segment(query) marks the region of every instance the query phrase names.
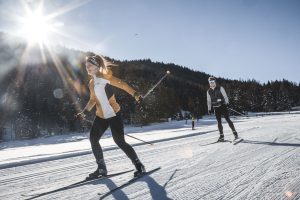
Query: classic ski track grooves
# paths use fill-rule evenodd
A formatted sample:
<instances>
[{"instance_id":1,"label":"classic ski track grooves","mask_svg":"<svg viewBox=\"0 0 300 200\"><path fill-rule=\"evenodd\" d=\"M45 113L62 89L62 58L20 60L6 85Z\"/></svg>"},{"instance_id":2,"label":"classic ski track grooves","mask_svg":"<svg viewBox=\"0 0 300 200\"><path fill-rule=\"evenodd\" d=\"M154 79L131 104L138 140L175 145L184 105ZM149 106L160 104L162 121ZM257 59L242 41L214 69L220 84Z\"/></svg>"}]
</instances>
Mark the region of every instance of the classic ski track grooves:
<instances>
[{"instance_id":1,"label":"classic ski track grooves","mask_svg":"<svg viewBox=\"0 0 300 200\"><path fill-rule=\"evenodd\" d=\"M41 178L50 173L57 174L66 172L70 170L85 167L90 167L94 166L94 162L92 157L88 163L86 161L82 161L81 164L68 164L64 166L48 167L51 170L45 169L40 169L37 173L35 169L35 171L28 174L22 175L18 174L14 174L13 177L9 177L3 176L0 180L0 184L7 184L17 182L20 180L29 179L33 177L36 178L41 177ZM145 150L139 151L139 155L143 156L144 155L151 155L165 151L167 151L178 148L178 146L189 144L191 143L189 140L194 140L194 138L180 138L182 139L178 139L181 143L176 144L176 146L170 141L166 141L164 145L171 143L167 146L162 146L156 145L160 147L155 149L151 151ZM122 153L121 151L118 156L107 158L107 164L111 161L115 161L114 158L118 158L122 159L123 158ZM214 137L203 140L200 140L200 142L212 139L212 138L217 139ZM254 128L249 128L251 129L242 130L241 132L248 131L246 130L256 129ZM199 141L194 141L193 143L199 143ZM111 150L114 151L116 150ZM71 158L66 158L69 159ZM51 162L53 161L48 161Z\"/></svg>"},{"instance_id":2,"label":"classic ski track grooves","mask_svg":"<svg viewBox=\"0 0 300 200\"><path fill-rule=\"evenodd\" d=\"M299 152L300 148L298 126L294 119L287 117L283 120L284 126L272 127L275 123L281 122L279 117L251 118L249 122L241 123L238 127L240 135L245 140L236 145L229 143L218 143L205 146L200 146L217 139L218 135L217 131L197 135L159 142L152 146L144 145L134 147L142 161L148 170L161 166L160 172L126 187L110 196L106 199L114 199L120 197L131 199L163 199L167 198L174 199L203 199L207 200L226 199L285 199L284 193L272 193L277 186L283 191L300 191L300 180L297 176L300 172L300 165ZM78 156L4 169L0 170L0 199L25 199L20 195L34 192L43 193L69 185L83 179L88 173L94 170L96 166L93 154ZM133 174L129 173L106 180L81 185L76 187L42 196L36 199L99 199L98 193L106 193L112 188L126 182ZM133 165L120 149L112 150L103 152L110 173L133 169ZM155 196L156 188L152 192L150 197L151 183L162 187L157 189L162 192L162 196ZM231 132L226 129L225 138L229 139L233 137ZM265 187L269 191L264 191ZM290 122L293 126L289 127Z\"/></svg>"}]
</instances>

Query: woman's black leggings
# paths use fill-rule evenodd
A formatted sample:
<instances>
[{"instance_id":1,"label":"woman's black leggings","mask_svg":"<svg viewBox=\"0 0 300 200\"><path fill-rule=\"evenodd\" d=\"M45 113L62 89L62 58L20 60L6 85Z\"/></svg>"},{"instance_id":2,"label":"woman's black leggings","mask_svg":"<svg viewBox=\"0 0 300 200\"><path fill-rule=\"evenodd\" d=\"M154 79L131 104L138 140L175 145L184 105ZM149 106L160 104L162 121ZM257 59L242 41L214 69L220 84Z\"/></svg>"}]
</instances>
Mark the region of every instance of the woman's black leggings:
<instances>
[{"instance_id":1,"label":"woman's black leggings","mask_svg":"<svg viewBox=\"0 0 300 200\"><path fill-rule=\"evenodd\" d=\"M132 147L127 143L126 142L124 136L124 129L122 119L119 111L116 116L108 119L104 119L97 117L95 119L92 126L90 134L90 141L93 153L98 164L101 159L103 159L103 152L99 142L100 139L108 127L109 126L110 126L113 138L118 147L122 149L126 155L130 158L132 162L136 160L138 158L136 153Z\"/></svg>"},{"instance_id":2,"label":"woman's black leggings","mask_svg":"<svg viewBox=\"0 0 300 200\"><path fill-rule=\"evenodd\" d=\"M235 128L232 121L230 120L229 115L228 109L225 105L221 105L223 106L217 107L214 108L215 112L215 114L218 124L218 128L221 135L223 134L222 118L222 114L223 115L231 129L233 130L231 131L235 131Z\"/></svg>"}]
</instances>

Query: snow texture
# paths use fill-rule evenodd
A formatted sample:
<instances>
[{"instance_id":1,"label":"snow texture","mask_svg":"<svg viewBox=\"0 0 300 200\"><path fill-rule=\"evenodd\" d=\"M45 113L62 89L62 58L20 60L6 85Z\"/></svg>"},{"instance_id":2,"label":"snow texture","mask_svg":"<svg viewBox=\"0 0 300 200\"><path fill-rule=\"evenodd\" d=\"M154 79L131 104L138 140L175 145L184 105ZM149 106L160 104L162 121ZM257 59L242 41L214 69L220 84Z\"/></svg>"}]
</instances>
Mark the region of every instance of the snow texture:
<instances>
[{"instance_id":1,"label":"snow texture","mask_svg":"<svg viewBox=\"0 0 300 200\"><path fill-rule=\"evenodd\" d=\"M278 113L278 115L256 116L245 118L237 118L233 120L237 130L244 141L234 145L228 142L206 145L218 139L218 134L214 118L204 118L197 123L196 130L191 129L190 120L186 126L185 121L164 123L141 128L127 128L126 133L135 133L134 136L154 143L154 145L145 145L131 138L126 138L129 143L133 144L140 158L148 170L161 166L160 170L148 176L143 177L130 185L115 192L103 199L155 199L159 200L170 199L205 199L209 200L220 199L300 199L300 115L296 113ZM0 160L0 199L101 199L98 193L104 194L115 187L124 183L132 177L134 173L127 173L104 180L96 180L78 185L68 186L85 178L87 174L95 170L96 166L93 155L91 153L88 139L86 135L77 134L27 141L22 141L1 143ZM133 165L121 150L116 147L110 137L105 137L101 142L109 173L114 173L133 169ZM231 140L233 136L227 124L224 122L225 139Z\"/></svg>"}]
</instances>

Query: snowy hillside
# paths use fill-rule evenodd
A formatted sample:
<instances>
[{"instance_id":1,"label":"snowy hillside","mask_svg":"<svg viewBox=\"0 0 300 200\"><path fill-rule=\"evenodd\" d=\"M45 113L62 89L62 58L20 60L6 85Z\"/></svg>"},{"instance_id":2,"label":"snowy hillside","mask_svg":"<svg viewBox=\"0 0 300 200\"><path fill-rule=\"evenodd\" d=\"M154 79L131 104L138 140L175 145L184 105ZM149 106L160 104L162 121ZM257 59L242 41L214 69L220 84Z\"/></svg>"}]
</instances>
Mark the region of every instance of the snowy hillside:
<instances>
[{"instance_id":1,"label":"snowy hillside","mask_svg":"<svg viewBox=\"0 0 300 200\"><path fill-rule=\"evenodd\" d=\"M162 168L148 176L145 176L128 186L116 191L103 199L155 199L159 200L168 199L208 199L300 199L300 114L296 112L292 114L285 114L233 119L237 130L244 141L235 145L228 142L213 144L208 144L217 140L218 136L216 121L212 118L205 118L197 122L197 130L191 130L190 122L186 125L184 121L165 123L142 128L127 128L126 133L154 143L154 145L143 145L138 141L127 137L127 141L133 145L148 171L160 166ZM86 134L77 134L27 141L0 143L0 199L99 199L108 191L126 182L132 177L133 173L128 173L103 180L96 180L78 185L69 186L84 179L87 174L94 171L96 167ZM133 169L133 166L125 154L116 147L109 136L101 141L109 173L116 173ZM224 122L225 140L233 137L228 126Z\"/></svg>"}]
</instances>

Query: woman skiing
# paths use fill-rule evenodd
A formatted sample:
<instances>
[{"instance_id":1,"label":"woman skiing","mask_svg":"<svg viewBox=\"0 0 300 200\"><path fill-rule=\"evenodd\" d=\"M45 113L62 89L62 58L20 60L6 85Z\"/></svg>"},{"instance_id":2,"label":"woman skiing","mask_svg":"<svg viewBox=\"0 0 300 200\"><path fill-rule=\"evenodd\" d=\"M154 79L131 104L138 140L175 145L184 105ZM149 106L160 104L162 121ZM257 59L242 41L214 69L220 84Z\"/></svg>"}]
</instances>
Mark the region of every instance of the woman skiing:
<instances>
[{"instance_id":1,"label":"woman skiing","mask_svg":"<svg viewBox=\"0 0 300 200\"><path fill-rule=\"evenodd\" d=\"M134 149L125 141L124 134L124 129L119 105L112 90L112 85L125 91L134 97L139 103L142 98L136 91L123 81L113 76L112 71L107 68L107 63L105 59L98 55L86 56L86 68L87 72L92 78L89 83L90 98L84 109L80 113L76 114L84 118L86 111L91 111L96 104L96 115L90 133L90 141L93 153L95 157L98 166L96 171L88 175L88 178L92 179L107 175L107 170L103 155L102 149L99 143L101 137L110 125L113 139L115 142L124 152L130 159L134 165L136 169L134 176L138 176L145 173L145 168L139 159Z\"/></svg>"},{"instance_id":2,"label":"woman skiing","mask_svg":"<svg viewBox=\"0 0 300 200\"><path fill-rule=\"evenodd\" d=\"M208 114L212 113L212 107L214 108L216 119L217 119L220 136L218 140L220 142L224 141L224 136L223 132L222 119L221 120L222 115L223 115L230 127L234 135L235 139L238 139L238 135L232 122L229 117L229 114L227 106L229 102L227 95L223 87L217 85L215 77L209 77L208 81L210 87L207 91L207 98Z\"/></svg>"}]
</instances>

